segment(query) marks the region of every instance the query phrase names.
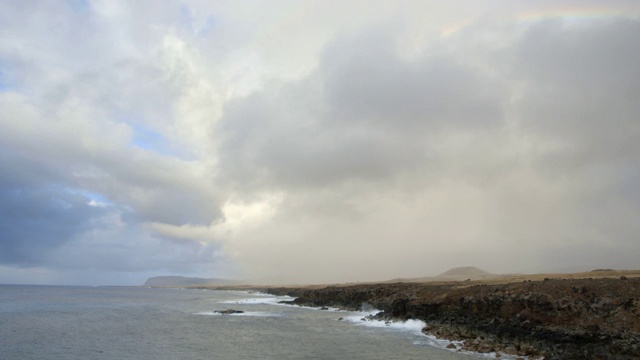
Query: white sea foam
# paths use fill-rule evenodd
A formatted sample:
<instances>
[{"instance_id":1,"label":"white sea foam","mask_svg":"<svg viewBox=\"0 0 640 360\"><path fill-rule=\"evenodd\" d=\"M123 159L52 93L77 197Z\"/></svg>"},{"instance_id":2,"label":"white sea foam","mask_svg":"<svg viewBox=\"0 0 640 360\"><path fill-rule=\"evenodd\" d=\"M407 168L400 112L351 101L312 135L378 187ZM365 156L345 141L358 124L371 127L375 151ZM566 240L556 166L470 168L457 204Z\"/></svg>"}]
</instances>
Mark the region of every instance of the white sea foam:
<instances>
[{"instance_id":1,"label":"white sea foam","mask_svg":"<svg viewBox=\"0 0 640 360\"><path fill-rule=\"evenodd\" d=\"M389 321L370 319L369 317L381 312L378 310L367 312L359 312L349 316L345 317L345 320L352 322L358 325L374 327L395 329L396 330L407 331L418 334L422 334L422 329L426 326L425 322L420 320L412 319L403 322L395 321Z\"/></svg>"},{"instance_id":2,"label":"white sea foam","mask_svg":"<svg viewBox=\"0 0 640 360\"><path fill-rule=\"evenodd\" d=\"M324 309L319 307L303 306L297 305L293 305L293 306L304 309L320 311L340 312L346 312L346 310L341 310L340 308L330 307L324 307ZM290 304L286 304L284 305L288 305Z\"/></svg>"},{"instance_id":3,"label":"white sea foam","mask_svg":"<svg viewBox=\"0 0 640 360\"><path fill-rule=\"evenodd\" d=\"M373 310L373 311L352 313L354 314L347 316L343 319L357 325L381 328L388 328L400 331L405 331L421 336L412 343L415 345L425 345L439 348L451 351L456 351L463 346L462 341L452 341L444 339L439 339L432 335L426 335L422 333L422 329L427 325L423 320L410 319L404 322L379 320L371 319L370 316L378 314L379 310ZM461 351L462 353L471 354L488 358L495 358L496 352L484 353L485 354L469 351ZM520 358L529 359L525 356L517 356L501 354L501 359L513 359ZM456 349L446 349L450 343L456 344Z\"/></svg>"},{"instance_id":4,"label":"white sea foam","mask_svg":"<svg viewBox=\"0 0 640 360\"><path fill-rule=\"evenodd\" d=\"M393 329L393 330L410 332L416 335L420 335L419 339L413 342L414 345L425 345L456 352L459 351L467 354L489 358L496 358L496 352L486 353L481 353L459 350L463 345L462 341L439 339L432 335L426 335L421 331L426 325L425 321L414 319L410 319L404 322L379 320L371 319L371 317L382 311L372 308L367 311L353 312L349 315L344 317L344 320L362 326ZM280 301L292 301L296 297L284 296L279 296L263 293L245 293L260 297L232 300L220 301L221 304L261 304L283 306L292 306L289 304L281 304ZM236 314L229 314L233 316L277 317L281 314L265 312L247 312ZM330 307L324 310L318 307L301 306L294 306L300 308L319 311L349 312L338 308ZM501 359L513 360L517 358L534 359L526 356L517 356L501 354ZM210 315L219 316L223 314L213 312L201 312L196 315ZM446 349L450 343L456 344L456 349Z\"/></svg>"},{"instance_id":5,"label":"white sea foam","mask_svg":"<svg viewBox=\"0 0 640 360\"><path fill-rule=\"evenodd\" d=\"M220 301L219 303L224 304L250 304L254 305L256 304L277 305L285 305L278 302L283 301L291 301L295 299L295 298L288 296L281 296L265 295L264 297L254 298L245 298L241 299ZM256 295L255 293L251 295Z\"/></svg>"},{"instance_id":6,"label":"white sea foam","mask_svg":"<svg viewBox=\"0 0 640 360\"><path fill-rule=\"evenodd\" d=\"M413 342L414 345L425 345L438 348L444 349L450 351L463 353L486 358L495 359L496 357L496 352L482 353L475 352L471 351L461 350L460 349L463 345L462 341L455 340L439 339L432 335L426 335L420 339ZM501 353L500 359L507 359L507 360L520 358L525 359L529 359L533 360L534 358L529 357L520 355L510 355ZM447 346L451 343L455 344L457 348L448 349Z\"/></svg>"}]
</instances>

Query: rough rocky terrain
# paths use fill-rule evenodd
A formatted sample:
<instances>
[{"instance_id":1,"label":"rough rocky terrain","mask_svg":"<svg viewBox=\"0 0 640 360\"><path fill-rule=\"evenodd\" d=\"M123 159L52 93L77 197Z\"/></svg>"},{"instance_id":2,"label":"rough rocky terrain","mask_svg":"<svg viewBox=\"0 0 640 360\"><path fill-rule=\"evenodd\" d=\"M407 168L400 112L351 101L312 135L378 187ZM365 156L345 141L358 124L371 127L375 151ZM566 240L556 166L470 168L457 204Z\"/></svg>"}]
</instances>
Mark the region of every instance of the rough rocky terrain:
<instances>
[{"instance_id":1,"label":"rough rocky terrain","mask_svg":"<svg viewBox=\"0 0 640 360\"><path fill-rule=\"evenodd\" d=\"M575 278L509 281L505 280L494 283L469 282L370 284L313 288L272 288L263 290L274 294L296 296L292 304L321 307L328 306L357 310L367 303L383 311L375 318L389 320L421 319L428 325L422 331L441 338L464 341L461 345L450 345L467 350L539 357L550 359L640 359L640 280L635 273L611 276L594 273L594 278Z\"/></svg>"}]
</instances>

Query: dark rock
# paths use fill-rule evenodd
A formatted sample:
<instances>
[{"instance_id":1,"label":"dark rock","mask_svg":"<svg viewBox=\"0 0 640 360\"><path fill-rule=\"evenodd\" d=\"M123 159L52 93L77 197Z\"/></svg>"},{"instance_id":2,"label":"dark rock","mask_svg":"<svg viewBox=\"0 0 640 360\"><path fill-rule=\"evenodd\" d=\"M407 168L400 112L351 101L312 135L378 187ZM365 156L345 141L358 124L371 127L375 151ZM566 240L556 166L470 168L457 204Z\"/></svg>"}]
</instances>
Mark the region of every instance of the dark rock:
<instances>
[{"instance_id":1,"label":"dark rock","mask_svg":"<svg viewBox=\"0 0 640 360\"><path fill-rule=\"evenodd\" d=\"M245 313L244 312L244 311L232 309L227 309L225 310L218 310L214 312L224 315L235 314Z\"/></svg>"},{"instance_id":2,"label":"dark rock","mask_svg":"<svg viewBox=\"0 0 640 360\"><path fill-rule=\"evenodd\" d=\"M547 359L605 359L624 360L637 359L640 354L640 309L638 302L640 291L640 281L621 281L617 279L569 279L562 281L532 281L494 285L477 285L466 287L454 284L428 284L400 283L359 285L313 289L296 289L298 296L291 304L321 307L337 307L349 310L361 310L362 304L368 304L383 311L375 316L366 316L363 320L393 320L420 319L428 324L422 331L428 334L433 334L440 338L463 341L462 349L481 352L497 352L520 356L543 356Z\"/></svg>"}]
</instances>

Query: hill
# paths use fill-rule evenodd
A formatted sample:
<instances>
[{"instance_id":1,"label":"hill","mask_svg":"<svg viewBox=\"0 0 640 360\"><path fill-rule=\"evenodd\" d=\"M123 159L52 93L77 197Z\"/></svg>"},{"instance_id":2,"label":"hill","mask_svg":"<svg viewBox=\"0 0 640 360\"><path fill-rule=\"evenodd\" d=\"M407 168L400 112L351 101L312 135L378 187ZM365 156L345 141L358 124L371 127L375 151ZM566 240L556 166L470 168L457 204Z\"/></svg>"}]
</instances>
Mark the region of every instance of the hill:
<instances>
[{"instance_id":1,"label":"hill","mask_svg":"<svg viewBox=\"0 0 640 360\"><path fill-rule=\"evenodd\" d=\"M437 276L413 278L397 278L381 282L384 283L409 282L415 283L430 282L466 281L464 280L483 280L500 278L508 275L499 275L493 274L476 267L468 266L466 267L459 267L453 268Z\"/></svg>"},{"instance_id":2,"label":"hill","mask_svg":"<svg viewBox=\"0 0 640 360\"><path fill-rule=\"evenodd\" d=\"M468 279L475 280L489 278L493 278L497 276L481 269L471 266L465 267L459 267L453 268L437 276L439 278L444 278L454 280L464 280Z\"/></svg>"}]
</instances>

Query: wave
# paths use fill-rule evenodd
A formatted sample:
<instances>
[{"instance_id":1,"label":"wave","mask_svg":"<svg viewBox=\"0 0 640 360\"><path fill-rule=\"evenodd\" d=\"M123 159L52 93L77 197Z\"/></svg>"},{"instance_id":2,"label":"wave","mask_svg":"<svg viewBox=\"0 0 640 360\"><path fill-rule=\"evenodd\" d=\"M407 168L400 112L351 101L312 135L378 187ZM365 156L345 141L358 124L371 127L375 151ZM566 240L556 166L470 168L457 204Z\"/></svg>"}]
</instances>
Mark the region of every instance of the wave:
<instances>
[{"instance_id":1,"label":"wave","mask_svg":"<svg viewBox=\"0 0 640 360\"><path fill-rule=\"evenodd\" d=\"M460 351L462 353L489 358L496 358L496 352L486 353L481 353L462 350L458 350L464 345L462 341L453 341L445 339L437 339L434 335L424 334L421 330L427 325L423 320L411 319L401 322L402 321L380 320L371 318L381 311L377 310L363 312L357 312L342 319L357 325L380 328L387 328L400 331L406 331L419 336L412 344L418 345L434 347L454 352ZM530 359L525 356L518 356L503 354L501 352L501 359L518 359L516 358ZM457 346L453 350L446 347L452 343Z\"/></svg>"},{"instance_id":2,"label":"wave","mask_svg":"<svg viewBox=\"0 0 640 360\"><path fill-rule=\"evenodd\" d=\"M274 296L272 295L268 297L267 296L258 298L248 298L232 300L219 301L218 303L223 304L249 304L253 305L257 304L274 305L287 305L285 304L280 304L279 301L291 301L295 299L294 297L286 296Z\"/></svg>"},{"instance_id":3,"label":"wave","mask_svg":"<svg viewBox=\"0 0 640 360\"><path fill-rule=\"evenodd\" d=\"M347 313L347 315L339 319L361 326L380 328L385 328L397 331L409 332L417 337L413 344L420 346L428 346L443 349L449 351L462 353L487 358L496 358L496 353L482 353L460 350L463 344L462 341L454 341L443 339L439 339L432 335L425 334L421 331L427 325L423 320L411 319L404 321L380 320L372 318L378 313L382 311L369 306L369 308L365 307L357 312L342 310L338 308L330 307L325 308L287 304L279 303L282 301L292 301L296 297L284 296L278 296L266 293L246 292L238 292L238 295L250 295L254 297L234 300L219 301L220 304L251 305L262 304L266 305L285 306L300 308L309 310L335 312ZM235 313L229 316L281 317L281 314L266 312L256 312ZM530 357L501 354L501 359L511 360L519 358L530 359ZM211 311L207 312L195 313L198 315L221 316L222 314ZM446 348L452 343L457 346L454 349Z\"/></svg>"},{"instance_id":4,"label":"wave","mask_svg":"<svg viewBox=\"0 0 640 360\"><path fill-rule=\"evenodd\" d=\"M403 322L395 321L371 319L371 317L376 315L381 310L376 310L372 311L355 313L344 318L344 320L360 325L365 326L383 328L388 328L397 330L408 331L417 334L422 334L422 330L427 324L421 320L410 319Z\"/></svg>"},{"instance_id":5,"label":"wave","mask_svg":"<svg viewBox=\"0 0 640 360\"><path fill-rule=\"evenodd\" d=\"M347 310L343 310L339 308L331 307L318 307L306 306L287 304L277 304L280 305L292 306L294 307L309 310L323 311L334 312L348 312Z\"/></svg>"},{"instance_id":6,"label":"wave","mask_svg":"<svg viewBox=\"0 0 640 360\"><path fill-rule=\"evenodd\" d=\"M472 355L475 357L481 357L485 358L496 359L496 352L481 353L472 351L462 350L463 341L455 340L440 339L431 334L424 334L424 337L413 342L414 345L418 345L434 347L449 351ZM521 355L512 355L501 353L499 359L507 360L524 359L526 360L535 358ZM447 346L452 343L457 347L455 348L447 348Z\"/></svg>"}]
</instances>

